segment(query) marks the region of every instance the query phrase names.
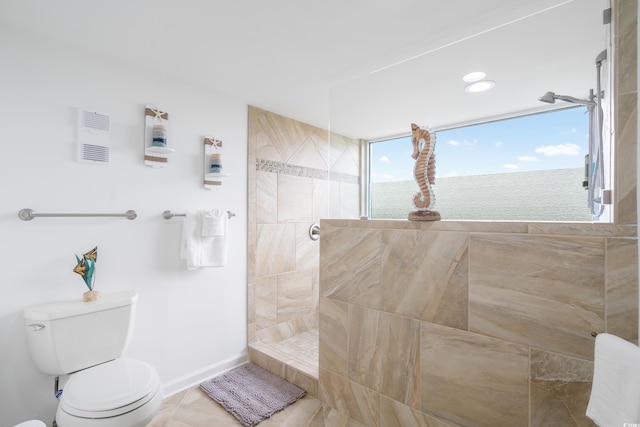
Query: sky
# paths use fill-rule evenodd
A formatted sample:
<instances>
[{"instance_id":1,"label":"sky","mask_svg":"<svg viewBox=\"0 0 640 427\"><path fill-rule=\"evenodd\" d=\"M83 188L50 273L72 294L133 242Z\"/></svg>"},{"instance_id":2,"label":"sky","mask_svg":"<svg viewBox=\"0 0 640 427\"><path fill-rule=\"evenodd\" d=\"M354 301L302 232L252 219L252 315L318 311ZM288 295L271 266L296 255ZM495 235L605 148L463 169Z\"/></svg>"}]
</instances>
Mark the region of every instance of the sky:
<instances>
[{"instance_id":1,"label":"sky","mask_svg":"<svg viewBox=\"0 0 640 427\"><path fill-rule=\"evenodd\" d=\"M537 170L584 167L584 158L588 151L588 139L589 119L585 106L560 110L454 129L436 132L436 178ZM413 149L410 135L400 138L371 144L371 182L386 182L414 180L413 171L415 161L411 156Z\"/></svg>"}]
</instances>

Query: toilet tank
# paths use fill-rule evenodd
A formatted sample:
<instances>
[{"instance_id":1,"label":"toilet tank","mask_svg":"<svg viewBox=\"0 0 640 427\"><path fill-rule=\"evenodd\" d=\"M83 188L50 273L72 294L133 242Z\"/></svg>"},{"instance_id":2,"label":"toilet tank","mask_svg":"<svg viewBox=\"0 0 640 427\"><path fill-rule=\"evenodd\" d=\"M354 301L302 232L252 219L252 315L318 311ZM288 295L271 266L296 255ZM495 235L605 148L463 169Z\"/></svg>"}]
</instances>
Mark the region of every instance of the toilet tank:
<instances>
[{"instance_id":1,"label":"toilet tank","mask_svg":"<svg viewBox=\"0 0 640 427\"><path fill-rule=\"evenodd\" d=\"M23 312L29 349L34 363L41 372L56 376L70 373L112 360L121 356L127 348L133 327L137 294L134 290L102 295L99 300L91 302L83 302L81 298L74 300L60 301L28 307Z\"/></svg>"}]
</instances>

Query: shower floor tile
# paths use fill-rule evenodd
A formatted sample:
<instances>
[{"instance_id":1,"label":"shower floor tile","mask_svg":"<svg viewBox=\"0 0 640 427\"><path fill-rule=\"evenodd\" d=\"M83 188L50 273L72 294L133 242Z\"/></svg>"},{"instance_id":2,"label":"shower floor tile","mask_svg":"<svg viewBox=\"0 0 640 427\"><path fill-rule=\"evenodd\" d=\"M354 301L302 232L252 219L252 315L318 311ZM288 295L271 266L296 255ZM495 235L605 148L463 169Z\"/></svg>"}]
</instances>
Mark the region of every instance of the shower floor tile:
<instances>
[{"instance_id":1,"label":"shower floor tile","mask_svg":"<svg viewBox=\"0 0 640 427\"><path fill-rule=\"evenodd\" d=\"M278 360L311 376L318 379L319 337L318 329L313 329L308 331L297 334L287 339L278 342L268 341L263 341L251 343L250 347Z\"/></svg>"}]
</instances>

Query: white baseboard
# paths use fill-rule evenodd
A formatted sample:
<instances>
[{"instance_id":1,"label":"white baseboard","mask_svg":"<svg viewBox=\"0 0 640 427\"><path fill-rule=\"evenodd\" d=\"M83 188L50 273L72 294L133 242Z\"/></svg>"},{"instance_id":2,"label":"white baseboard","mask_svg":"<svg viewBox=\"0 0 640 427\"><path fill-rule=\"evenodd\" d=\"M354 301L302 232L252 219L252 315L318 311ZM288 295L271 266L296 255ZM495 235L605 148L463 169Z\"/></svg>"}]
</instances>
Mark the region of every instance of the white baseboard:
<instances>
[{"instance_id":1,"label":"white baseboard","mask_svg":"<svg viewBox=\"0 0 640 427\"><path fill-rule=\"evenodd\" d=\"M249 360L247 351L246 350L241 353L211 365L209 365L202 369L176 379L169 382L163 385L163 389L164 399L201 383L206 380L222 374L234 368L242 365L248 363Z\"/></svg>"}]
</instances>

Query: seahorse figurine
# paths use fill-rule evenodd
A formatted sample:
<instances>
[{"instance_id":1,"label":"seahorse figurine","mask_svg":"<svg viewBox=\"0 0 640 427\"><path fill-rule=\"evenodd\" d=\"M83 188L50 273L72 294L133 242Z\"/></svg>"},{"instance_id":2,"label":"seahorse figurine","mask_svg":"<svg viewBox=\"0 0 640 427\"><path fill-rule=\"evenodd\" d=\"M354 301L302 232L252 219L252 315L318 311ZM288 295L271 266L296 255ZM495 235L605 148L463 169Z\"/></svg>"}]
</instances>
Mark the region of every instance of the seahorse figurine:
<instances>
[{"instance_id":1,"label":"seahorse figurine","mask_svg":"<svg viewBox=\"0 0 640 427\"><path fill-rule=\"evenodd\" d=\"M419 191L414 195L413 202L417 210L409 213L407 218L411 220L428 221L433 220L440 220L440 215L438 212L431 210L435 204L435 195L431 186L435 184L435 136L432 136L428 130L421 128L415 124L411 124L413 149L412 158L417 159L414 168L414 175L419 187Z\"/></svg>"}]
</instances>

